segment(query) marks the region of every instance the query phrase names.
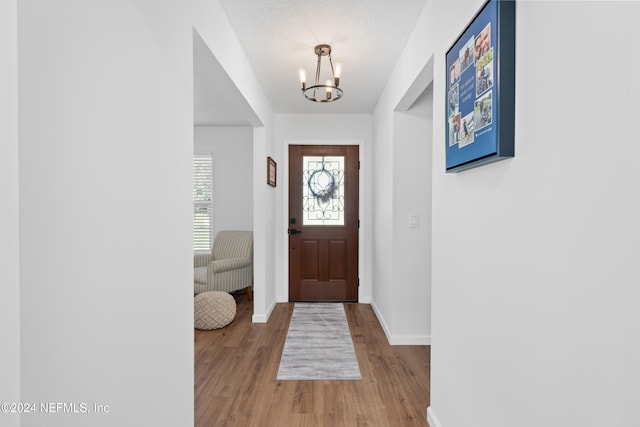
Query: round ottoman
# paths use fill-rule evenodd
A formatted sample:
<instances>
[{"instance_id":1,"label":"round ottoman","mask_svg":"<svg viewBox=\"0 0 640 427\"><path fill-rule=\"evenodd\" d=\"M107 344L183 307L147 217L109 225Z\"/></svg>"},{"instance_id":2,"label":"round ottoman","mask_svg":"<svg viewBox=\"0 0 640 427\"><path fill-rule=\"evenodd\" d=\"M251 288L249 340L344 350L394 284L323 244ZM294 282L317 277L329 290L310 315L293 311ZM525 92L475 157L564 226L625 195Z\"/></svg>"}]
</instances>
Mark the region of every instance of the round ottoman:
<instances>
[{"instance_id":1,"label":"round ottoman","mask_svg":"<svg viewBox=\"0 0 640 427\"><path fill-rule=\"evenodd\" d=\"M203 330L208 330L221 328L229 324L234 320L236 312L236 303L234 297L226 292L212 291L214 292L204 292L195 296L194 301L195 320L194 324L195 328Z\"/></svg>"}]
</instances>

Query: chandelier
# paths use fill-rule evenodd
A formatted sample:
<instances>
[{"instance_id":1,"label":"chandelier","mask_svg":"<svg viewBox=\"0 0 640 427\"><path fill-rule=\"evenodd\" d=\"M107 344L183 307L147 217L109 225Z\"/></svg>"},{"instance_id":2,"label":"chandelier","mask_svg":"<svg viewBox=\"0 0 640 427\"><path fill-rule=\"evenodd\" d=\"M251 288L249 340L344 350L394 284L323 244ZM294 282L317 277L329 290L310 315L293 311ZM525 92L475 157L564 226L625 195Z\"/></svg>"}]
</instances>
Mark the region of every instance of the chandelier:
<instances>
[{"instance_id":1,"label":"chandelier","mask_svg":"<svg viewBox=\"0 0 640 427\"><path fill-rule=\"evenodd\" d=\"M299 69L299 75L302 92L306 99L315 102L332 102L338 100L343 96L343 92L339 85L342 68L341 64L337 63L334 69L331 57L331 46L326 44L320 44L315 47L314 51L317 56L317 64L314 85L309 87L306 86L306 73L305 69ZM328 57L330 68L330 79L327 79L324 84L320 84L321 74L321 61L324 56Z\"/></svg>"}]
</instances>

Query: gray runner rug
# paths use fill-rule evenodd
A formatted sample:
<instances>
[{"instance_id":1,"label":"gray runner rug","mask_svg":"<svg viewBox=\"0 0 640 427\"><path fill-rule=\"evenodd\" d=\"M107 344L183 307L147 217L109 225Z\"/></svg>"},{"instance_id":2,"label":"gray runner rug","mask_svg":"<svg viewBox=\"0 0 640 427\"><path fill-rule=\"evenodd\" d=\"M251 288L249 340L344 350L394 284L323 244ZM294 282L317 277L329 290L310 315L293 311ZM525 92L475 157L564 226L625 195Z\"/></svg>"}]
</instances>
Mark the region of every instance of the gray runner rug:
<instances>
[{"instance_id":1,"label":"gray runner rug","mask_svg":"<svg viewBox=\"0 0 640 427\"><path fill-rule=\"evenodd\" d=\"M343 304L339 303L296 303L294 308L281 359L277 379L282 380L357 380L362 379Z\"/></svg>"}]
</instances>

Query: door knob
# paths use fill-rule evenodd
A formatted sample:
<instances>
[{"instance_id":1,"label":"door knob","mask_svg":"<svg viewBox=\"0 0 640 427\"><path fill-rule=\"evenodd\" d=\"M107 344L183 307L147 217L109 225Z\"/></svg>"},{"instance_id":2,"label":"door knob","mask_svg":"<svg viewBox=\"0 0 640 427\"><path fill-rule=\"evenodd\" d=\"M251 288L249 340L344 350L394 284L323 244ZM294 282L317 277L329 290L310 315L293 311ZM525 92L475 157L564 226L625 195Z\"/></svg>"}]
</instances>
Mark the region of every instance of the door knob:
<instances>
[{"instance_id":1,"label":"door knob","mask_svg":"<svg viewBox=\"0 0 640 427\"><path fill-rule=\"evenodd\" d=\"M303 232L294 228L288 230L289 234L294 235L300 233L301 233Z\"/></svg>"}]
</instances>

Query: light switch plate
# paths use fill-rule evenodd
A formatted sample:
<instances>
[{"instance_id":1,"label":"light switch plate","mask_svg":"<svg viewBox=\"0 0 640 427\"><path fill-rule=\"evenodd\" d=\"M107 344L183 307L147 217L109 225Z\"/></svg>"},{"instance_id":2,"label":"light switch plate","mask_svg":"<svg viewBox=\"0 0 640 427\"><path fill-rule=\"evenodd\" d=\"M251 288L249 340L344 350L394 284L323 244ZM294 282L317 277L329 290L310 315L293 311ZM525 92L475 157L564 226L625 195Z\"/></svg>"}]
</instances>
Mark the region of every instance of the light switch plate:
<instances>
[{"instance_id":1,"label":"light switch plate","mask_svg":"<svg viewBox=\"0 0 640 427\"><path fill-rule=\"evenodd\" d=\"M420 226L420 217L419 213L414 212L410 212L410 220L409 227L412 228L419 228Z\"/></svg>"}]
</instances>

